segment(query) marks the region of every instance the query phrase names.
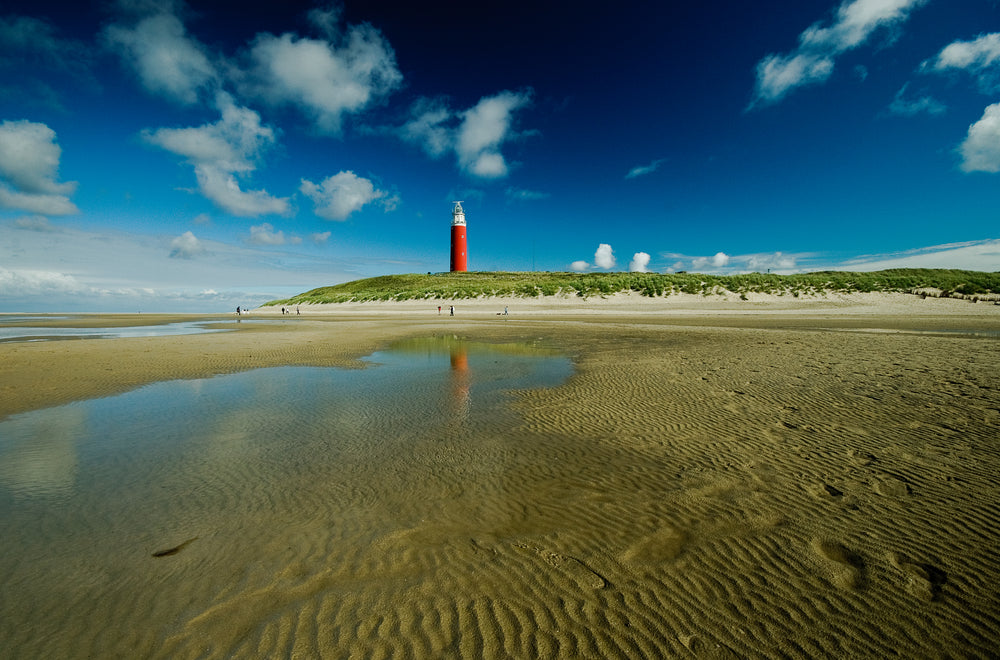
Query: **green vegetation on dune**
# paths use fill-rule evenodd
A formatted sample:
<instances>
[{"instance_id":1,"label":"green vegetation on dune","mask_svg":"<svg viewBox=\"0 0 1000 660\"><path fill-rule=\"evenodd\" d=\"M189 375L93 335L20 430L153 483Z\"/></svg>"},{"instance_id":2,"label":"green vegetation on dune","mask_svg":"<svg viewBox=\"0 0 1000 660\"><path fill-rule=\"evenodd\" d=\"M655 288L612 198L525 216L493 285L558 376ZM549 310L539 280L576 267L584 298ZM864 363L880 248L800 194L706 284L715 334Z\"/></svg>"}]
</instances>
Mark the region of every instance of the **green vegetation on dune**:
<instances>
[{"instance_id":1,"label":"green vegetation on dune","mask_svg":"<svg viewBox=\"0 0 1000 660\"><path fill-rule=\"evenodd\" d=\"M922 289L938 289L945 296L975 296L1000 293L1000 273L937 269L893 269L866 273L828 271L791 275L779 275L755 273L722 276L701 274L526 272L479 272L389 275L358 280L312 290L287 299L271 301L264 306L378 301L467 299L480 297L605 296L621 292L634 292L653 297L682 293L706 295L761 293L783 295L821 295L827 292L917 292Z\"/></svg>"}]
</instances>

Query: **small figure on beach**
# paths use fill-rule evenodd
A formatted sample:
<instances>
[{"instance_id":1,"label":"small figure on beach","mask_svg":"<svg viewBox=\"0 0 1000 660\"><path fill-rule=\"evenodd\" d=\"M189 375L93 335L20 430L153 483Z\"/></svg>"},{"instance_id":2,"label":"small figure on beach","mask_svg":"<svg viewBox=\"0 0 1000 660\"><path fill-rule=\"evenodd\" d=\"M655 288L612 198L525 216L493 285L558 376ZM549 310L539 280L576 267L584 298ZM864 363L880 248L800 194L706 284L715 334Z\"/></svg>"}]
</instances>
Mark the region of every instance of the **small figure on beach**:
<instances>
[{"instance_id":1,"label":"small figure on beach","mask_svg":"<svg viewBox=\"0 0 1000 660\"><path fill-rule=\"evenodd\" d=\"M454 313L455 309L453 305L451 306L450 307L450 316L454 316Z\"/></svg>"},{"instance_id":2,"label":"small figure on beach","mask_svg":"<svg viewBox=\"0 0 1000 660\"><path fill-rule=\"evenodd\" d=\"M300 315L300 309L298 305L297 304L296 311L296 315Z\"/></svg>"},{"instance_id":3,"label":"small figure on beach","mask_svg":"<svg viewBox=\"0 0 1000 660\"><path fill-rule=\"evenodd\" d=\"M440 316L443 308L440 306L438 306L438 312Z\"/></svg>"},{"instance_id":4,"label":"small figure on beach","mask_svg":"<svg viewBox=\"0 0 1000 660\"><path fill-rule=\"evenodd\" d=\"M503 316L508 316L508 308L509 307L505 306L503 314L505 315Z\"/></svg>"},{"instance_id":5,"label":"small figure on beach","mask_svg":"<svg viewBox=\"0 0 1000 660\"><path fill-rule=\"evenodd\" d=\"M241 314L241 310L240 306L237 306L236 308L236 312L237 316L240 316Z\"/></svg>"}]
</instances>

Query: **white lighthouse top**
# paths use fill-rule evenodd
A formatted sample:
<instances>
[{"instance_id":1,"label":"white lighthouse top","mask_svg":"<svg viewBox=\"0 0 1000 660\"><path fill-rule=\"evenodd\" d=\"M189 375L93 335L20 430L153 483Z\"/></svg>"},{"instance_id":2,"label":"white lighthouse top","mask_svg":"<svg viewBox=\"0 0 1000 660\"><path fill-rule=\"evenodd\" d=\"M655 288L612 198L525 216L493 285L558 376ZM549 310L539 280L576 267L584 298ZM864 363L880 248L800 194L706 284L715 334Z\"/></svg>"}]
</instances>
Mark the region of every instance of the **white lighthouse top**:
<instances>
[{"instance_id":1,"label":"white lighthouse top","mask_svg":"<svg viewBox=\"0 0 1000 660\"><path fill-rule=\"evenodd\" d=\"M453 210L453 217L452 226L460 225L463 226L466 224L464 210L461 205L461 201L455 201L455 206Z\"/></svg>"}]
</instances>

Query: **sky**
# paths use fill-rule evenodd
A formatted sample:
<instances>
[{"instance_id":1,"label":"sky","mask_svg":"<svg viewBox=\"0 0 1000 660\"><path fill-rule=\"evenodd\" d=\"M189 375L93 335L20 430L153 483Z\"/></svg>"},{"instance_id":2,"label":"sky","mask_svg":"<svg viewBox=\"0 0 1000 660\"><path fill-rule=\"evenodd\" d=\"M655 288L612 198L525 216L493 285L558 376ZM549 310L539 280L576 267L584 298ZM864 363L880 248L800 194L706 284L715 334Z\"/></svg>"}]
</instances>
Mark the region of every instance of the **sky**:
<instances>
[{"instance_id":1,"label":"sky","mask_svg":"<svg viewBox=\"0 0 1000 660\"><path fill-rule=\"evenodd\" d=\"M602 6L556 2L396 2L372 0L339 3L121 0L0 2L0 312L227 311L345 281L386 274L447 271L452 203L461 199L467 215L470 271L796 272L923 267L1000 271L1000 3L990 0L836 0L677 2L623 2Z\"/></svg>"}]
</instances>

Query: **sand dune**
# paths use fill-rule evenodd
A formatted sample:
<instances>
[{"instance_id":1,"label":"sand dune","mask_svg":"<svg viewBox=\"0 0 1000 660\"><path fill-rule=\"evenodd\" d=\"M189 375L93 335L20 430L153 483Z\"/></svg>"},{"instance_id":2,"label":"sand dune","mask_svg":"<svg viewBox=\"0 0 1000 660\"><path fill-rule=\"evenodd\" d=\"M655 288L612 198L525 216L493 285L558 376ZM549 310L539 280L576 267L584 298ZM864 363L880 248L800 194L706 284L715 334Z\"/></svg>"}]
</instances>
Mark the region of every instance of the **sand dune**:
<instances>
[{"instance_id":1,"label":"sand dune","mask_svg":"<svg viewBox=\"0 0 1000 660\"><path fill-rule=\"evenodd\" d=\"M885 657L990 656L1000 635L1000 562L995 548L1000 520L1000 340L972 334L1000 327L1000 308L949 301L923 315L911 314L918 299L889 301L889 313L856 301L758 312L588 314L588 309L521 311L499 321L486 300L475 316L444 319L412 308L312 312L280 326L242 326L239 332L201 336L0 346L4 388L37 387L56 399L112 393L155 379L191 377L279 364L357 365L354 359L394 339L445 334L492 342L531 341L569 353L577 369L563 386L515 392L501 426L482 420L435 435L416 428L386 437L391 422L377 411L351 413L373 442L325 461L313 460L329 447L319 441L280 463L255 439L277 422L265 411L235 415L212 431L216 449L240 461L203 457L176 475L157 474L155 464L130 466L176 483L184 497L158 496L146 506L149 533L139 539L115 537L128 510L87 512L87 538L63 539L58 515L45 522L42 539L0 570L0 639L22 657ZM5 396L3 414L38 408L40 398ZM73 388L37 374L59 363ZM303 409L289 418L322 424ZM157 558L151 555L189 541L179 552Z\"/></svg>"}]
</instances>

